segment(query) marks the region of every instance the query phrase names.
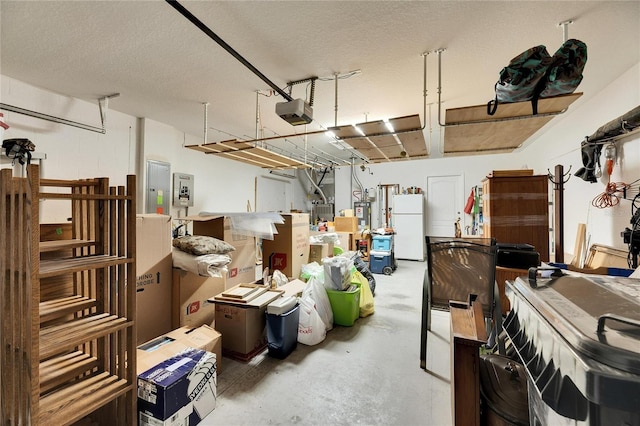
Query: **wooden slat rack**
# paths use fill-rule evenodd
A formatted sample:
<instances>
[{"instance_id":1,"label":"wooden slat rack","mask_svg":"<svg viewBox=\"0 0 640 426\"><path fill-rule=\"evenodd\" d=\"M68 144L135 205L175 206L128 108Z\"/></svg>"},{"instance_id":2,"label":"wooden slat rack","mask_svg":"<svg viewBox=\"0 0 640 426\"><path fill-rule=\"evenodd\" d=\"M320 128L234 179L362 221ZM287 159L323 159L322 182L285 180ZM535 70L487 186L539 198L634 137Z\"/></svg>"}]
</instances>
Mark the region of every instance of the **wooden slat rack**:
<instances>
[{"instance_id":1,"label":"wooden slat rack","mask_svg":"<svg viewBox=\"0 0 640 426\"><path fill-rule=\"evenodd\" d=\"M79 180L40 179L38 165L28 165L26 178L13 177L10 170L0 170L0 231L8 236L0 244L0 270L7 278L0 294L0 306L11 307L12 312L3 312L0 339L0 345L11 350L0 352L0 411L2 424L70 425L79 421L93 425L136 424L135 305L135 285L125 285L135 281L135 176L128 176L126 186L110 187L107 178ZM69 234L61 238L45 233L52 241L41 241L39 214L42 199L67 200L71 221Z\"/></svg>"},{"instance_id":2,"label":"wooden slat rack","mask_svg":"<svg viewBox=\"0 0 640 426\"><path fill-rule=\"evenodd\" d=\"M374 163L426 158L429 154L427 150L419 115L411 115L402 117L393 118L388 120L394 131L392 132L383 120L355 124L361 133L359 133L353 125L333 127L329 130L334 132L337 138L341 139Z\"/></svg>"},{"instance_id":3,"label":"wooden slat rack","mask_svg":"<svg viewBox=\"0 0 640 426\"><path fill-rule=\"evenodd\" d=\"M444 155L461 155L511 152L519 147L529 138L557 115L563 112L582 95L582 92L548 98L543 98L538 100L538 115L532 115L531 101L499 104L496 114L492 116L488 115L486 104L446 110L444 137Z\"/></svg>"}]
</instances>

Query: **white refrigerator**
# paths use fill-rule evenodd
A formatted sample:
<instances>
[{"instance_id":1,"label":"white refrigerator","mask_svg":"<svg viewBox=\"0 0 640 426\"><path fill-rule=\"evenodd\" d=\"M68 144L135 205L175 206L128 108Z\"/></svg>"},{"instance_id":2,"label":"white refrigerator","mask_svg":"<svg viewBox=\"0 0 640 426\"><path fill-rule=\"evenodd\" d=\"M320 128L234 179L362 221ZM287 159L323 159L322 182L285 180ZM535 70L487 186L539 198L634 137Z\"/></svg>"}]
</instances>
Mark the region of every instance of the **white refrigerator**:
<instances>
[{"instance_id":1,"label":"white refrigerator","mask_svg":"<svg viewBox=\"0 0 640 426\"><path fill-rule=\"evenodd\" d=\"M395 258L424 261L425 255L424 207L424 201L423 194L399 194L393 196L392 217L392 225L395 232L394 241L394 250Z\"/></svg>"}]
</instances>

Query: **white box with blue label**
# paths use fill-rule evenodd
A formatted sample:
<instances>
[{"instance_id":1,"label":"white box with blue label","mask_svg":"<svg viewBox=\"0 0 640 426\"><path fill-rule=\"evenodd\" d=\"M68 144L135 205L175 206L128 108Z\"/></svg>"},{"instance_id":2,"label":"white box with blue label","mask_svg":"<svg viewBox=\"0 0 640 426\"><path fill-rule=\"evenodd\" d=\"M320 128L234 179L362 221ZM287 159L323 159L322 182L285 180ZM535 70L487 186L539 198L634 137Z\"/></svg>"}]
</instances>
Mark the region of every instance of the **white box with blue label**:
<instances>
[{"instance_id":1,"label":"white box with blue label","mask_svg":"<svg viewBox=\"0 0 640 426\"><path fill-rule=\"evenodd\" d=\"M138 414L140 426L191 426L196 425L215 409L217 396L216 385L216 354L198 349L188 348L173 357L138 375Z\"/></svg>"}]
</instances>

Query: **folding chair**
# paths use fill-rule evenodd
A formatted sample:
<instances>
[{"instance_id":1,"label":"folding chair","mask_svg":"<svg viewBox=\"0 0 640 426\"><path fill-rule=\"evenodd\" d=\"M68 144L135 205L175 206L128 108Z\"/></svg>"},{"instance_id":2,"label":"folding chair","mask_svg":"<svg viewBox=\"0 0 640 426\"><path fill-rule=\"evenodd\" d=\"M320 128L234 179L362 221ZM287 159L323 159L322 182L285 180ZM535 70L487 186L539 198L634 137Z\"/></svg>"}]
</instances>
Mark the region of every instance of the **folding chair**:
<instances>
[{"instance_id":1,"label":"folding chair","mask_svg":"<svg viewBox=\"0 0 640 426\"><path fill-rule=\"evenodd\" d=\"M492 319L495 325L494 336L498 336L502 328L502 315L500 309L499 292L495 281L496 259L497 248L495 240L491 238L469 238L435 237L426 236L427 254L427 268L424 275L423 289L420 364L421 368L426 369L427 335L431 328L431 309L448 311L450 300L463 301L468 300L470 294L477 295L476 301L482 303L483 312L489 330ZM500 353L504 354L504 341L498 337L498 348Z\"/></svg>"}]
</instances>

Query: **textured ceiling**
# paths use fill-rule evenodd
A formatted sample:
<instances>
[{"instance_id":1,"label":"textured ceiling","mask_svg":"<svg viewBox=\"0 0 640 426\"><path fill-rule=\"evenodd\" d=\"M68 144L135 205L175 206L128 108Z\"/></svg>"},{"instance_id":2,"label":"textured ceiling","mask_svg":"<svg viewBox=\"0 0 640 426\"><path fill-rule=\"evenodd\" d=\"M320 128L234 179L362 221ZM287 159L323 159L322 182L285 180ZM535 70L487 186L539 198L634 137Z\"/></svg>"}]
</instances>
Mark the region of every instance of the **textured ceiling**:
<instances>
[{"instance_id":1,"label":"textured ceiling","mask_svg":"<svg viewBox=\"0 0 640 426\"><path fill-rule=\"evenodd\" d=\"M551 54L563 43L560 21L574 20L568 28L569 36L586 42L589 56L580 90L584 95L575 105L598 92L640 60L640 1L509 1L181 1L187 9L281 89L289 82L315 76L314 121L306 127L309 132L346 124L419 114L423 121L423 53L445 48L442 58L442 99L447 109L486 103L493 95L493 86L502 67L514 56L533 45L544 44ZM110 109L163 122L194 135L203 135L203 102L208 102L208 142L292 134L306 131L304 126L293 127L275 115L275 103L283 101L281 96L257 96L270 94L270 87L164 1L4 1L0 2L1 22L0 73L54 92L91 101L116 92L122 95L109 102ZM308 137L309 154L332 159L350 157L350 153L330 145L328 136ZM427 55L427 103L437 103L437 54ZM269 142L302 155L304 151L304 137L295 137ZM293 85L293 98L308 98L308 85ZM432 122L437 125L437 105L429 105ZM361 72L344 79L354 69Z\"/></svg>"}]
</instances>

